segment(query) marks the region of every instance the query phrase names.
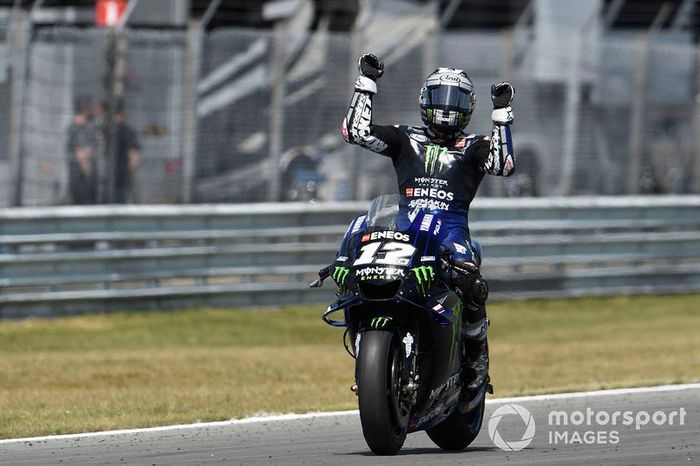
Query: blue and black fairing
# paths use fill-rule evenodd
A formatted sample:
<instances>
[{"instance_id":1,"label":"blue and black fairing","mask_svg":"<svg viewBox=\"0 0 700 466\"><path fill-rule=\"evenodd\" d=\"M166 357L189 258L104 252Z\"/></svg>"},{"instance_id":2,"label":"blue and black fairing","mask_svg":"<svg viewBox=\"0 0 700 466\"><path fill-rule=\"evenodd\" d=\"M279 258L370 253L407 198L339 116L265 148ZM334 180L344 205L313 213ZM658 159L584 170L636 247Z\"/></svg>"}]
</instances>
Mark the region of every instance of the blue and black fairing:
<instances>
[{"instance_id":1,"label":"blue and black fairing","mask_svg":"<svg viewBox=\"0 0 700 466\"><path fill-rule=\"evenodd\" d=\"M347 326L349 308L374 302L407 304L427 311L434 315L435 321L441 325L450 325L454 319L452 309L456 300L443 283L440 265L441 246L446 236L440 216L435 213L420 211L408 212L398 208L398 196L383 196L374 201L367 215L358 216L351 223L342 239L340 249L330 272L339 287L338 297L327 309L323 317L326 322L335 326ZM333 320L329 316L342 309L345 315L343 320ZM402 255L408 248L411 252L410 256Z\"/></svg>"},{"instance_id":2,"label":"blue and black fairing","mask_svg":"<svg viewBox=\"0 0 700 466\"><path fill-rule=\"evenodd\" d=\"M338 254L336 258L336 266L346 266L348 262L355 258L359 249L359 243L358 238L367 231L367 214L363 214L358 216L351 222L342 239Z\"/></svg>"}]
</instances>

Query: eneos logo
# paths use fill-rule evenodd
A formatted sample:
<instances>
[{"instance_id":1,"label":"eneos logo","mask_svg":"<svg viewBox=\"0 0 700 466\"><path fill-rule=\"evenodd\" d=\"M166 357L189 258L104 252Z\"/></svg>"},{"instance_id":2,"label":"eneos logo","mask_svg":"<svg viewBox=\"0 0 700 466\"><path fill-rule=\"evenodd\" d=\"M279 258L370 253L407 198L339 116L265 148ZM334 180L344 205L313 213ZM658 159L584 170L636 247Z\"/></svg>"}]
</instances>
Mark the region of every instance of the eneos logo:
<instances>
[{"instance_id":1,"label":"eneos logo","mask_svg":"<svg viewBox=\"0 0 700 466\"><path fill-rule=\"evenodd\" d=\"M420 188L422 187L410 188L410 187L405 189L405 195L407 198L420 197L428 197L441 200L454 201L454 193L434 188Z\"/></svg>"},{"instance_id":2,"label":"eneos logo","mask_svg":"<svg viewBox=\"0 0 700 466\"><path fill-rule=\"evenodd\" d=\"M518 451L523 449L529 445L534 437L536 428L534 419L531 413L527 409L520 405L516 404L505 404L494 411L489 419L488 430L489 435L493 443L499 448L505 451ZM525 425L525 430L520 440L510 441L505 441L497 430L502 417L514 414L519 415Z\"/></svg>"},{"instance_id":3,"label":"eneos logo","mask_svg":"<svg viewBox=\"0 0 700 466\"><path fill-rule=\"evenodd\" d=\"M399 241L404 241L406 242L411 241L409 235L400 232L394 231L380 231L364 234L361 238L361 242L372 241L382 239L391 239Z\"/></svg>"}]
</instances>

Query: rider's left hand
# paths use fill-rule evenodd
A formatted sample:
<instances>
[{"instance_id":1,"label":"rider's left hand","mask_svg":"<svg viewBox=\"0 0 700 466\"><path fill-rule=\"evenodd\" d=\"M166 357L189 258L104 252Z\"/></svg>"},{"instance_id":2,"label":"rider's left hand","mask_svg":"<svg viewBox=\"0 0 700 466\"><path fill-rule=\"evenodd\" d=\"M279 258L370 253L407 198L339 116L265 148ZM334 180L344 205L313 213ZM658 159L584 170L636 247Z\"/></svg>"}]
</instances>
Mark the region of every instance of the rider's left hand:
<instances>
[{"instance_id":1,"label":"rider's left hand","mask_svg":"<svg viewBox=\"0 0 700 466\"><path fill-rule=\"evenodd\" d=\"M491 93L493 105L493 109L500 109L505 108L510 106L513 100L514 90L511 84L507 82L503 82L491 86Z\"/></svg>"},{"instance_id":2,"label":"rider's left hand","mask_svg":"<svg viewBox=\"0 0 700 466\"><path fill-rule=\"evenodd\" d=\"M507 82L503 82L491 86L491 95L494 109L492 113L492 119L495 125L507 125L513 123L513 114L511 106L510 106L513 99L514 91L512 85Z\"/></svg>"},{"instance_id":3,"label":"rider's left hand","mask_svg":"<svg viewBox=\"0 0 700 466\"><path fill-rule=\"evenodd\" d=\"M384 64L379 58L372 54L367 53L362 55L358 61L358 69L361 75L369 78L375 81L383 75L384 71Z\"/></svg>"}]
</instances>

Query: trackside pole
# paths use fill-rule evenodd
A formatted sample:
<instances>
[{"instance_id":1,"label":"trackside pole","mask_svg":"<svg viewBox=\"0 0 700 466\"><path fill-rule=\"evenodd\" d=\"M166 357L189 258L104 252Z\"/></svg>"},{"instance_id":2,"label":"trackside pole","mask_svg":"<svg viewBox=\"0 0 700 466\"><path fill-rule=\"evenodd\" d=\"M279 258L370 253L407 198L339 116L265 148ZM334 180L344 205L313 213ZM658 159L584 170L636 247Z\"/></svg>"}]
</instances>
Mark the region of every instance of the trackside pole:
<instances>
[{"instance_id":1,"label":"trackside pole","mask_svg":"<svg viewBox=\"0 0 700 466\"><path fill-rule=\"evenodd\" d=\"M23 137L26 89L28 70L28 58L30 42L31 22L29 15L20 8L13 8L10 26L10 68L11 72L10 123L8 142L9 156L9 169L10 179L8 197L10 206L22 206L23 162Z\"/></svg>"},{"instance_id":2,"label":"trackside pole","mask_svg":"<svg viewBox=\"0 0 700 466\"><path fill-rule=\"evenodd\" d=\"M195 155L197 144L197 132L198 128L197 113L198 92L197 86L200 79L201 59L203 42L204 26L201 21L194 19L188 23L186 39L183 99L182 148L182 202L191 203L194 199L194 187Z\"/></svg>"}]
</instances>

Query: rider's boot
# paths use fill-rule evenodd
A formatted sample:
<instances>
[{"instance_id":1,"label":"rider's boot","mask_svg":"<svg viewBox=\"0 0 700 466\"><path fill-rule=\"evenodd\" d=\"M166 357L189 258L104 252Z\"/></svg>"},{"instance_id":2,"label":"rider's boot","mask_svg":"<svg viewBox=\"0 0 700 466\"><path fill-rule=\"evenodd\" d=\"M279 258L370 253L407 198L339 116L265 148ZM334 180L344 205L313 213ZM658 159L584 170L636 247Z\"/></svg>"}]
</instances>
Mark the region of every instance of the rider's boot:
<instances>
[{"instance_id":1,"label":"rider's boot","mask_svg":"<svg viewBox=\"0 0 700 466\"><path fill-rule=\"evenodd\" d=\"M489 366L488 343L487 337L489 322L485 314L485 308L483 305L481 313L483 317L474 322L469 322L465 319L462 326L463 331L464 365L462 379L463 387L458 406L459 412L466 413L481 405L487 392L493 394L493 390L488 373Z\"/></svg>"},{"instance_id":2,"label":"rider's boot","mask_svg":"<svg viewBox=\"0 0 700 466\"><path fill-rule=\"evenodd\" d=\"M489 323L486 313L485 303L488 296L488 285L481 275L477 266L471 262L459 262L454 270L452 278L455 285L461 293L464 306L464 310L462 318L462 329L465 354L465 362L466 366L464 383L468 391L475 393L481 390L492 392L488 373L489 363L487 335Z\"/></svg>"},{"instance_id":3,"label":"rider's boot","mask_svg":"<svg viewBox=\"0 0 700 466\"><path fill-rule=\"evenodd\" d=\"M489 384L489 376L488 331L489 321L485 314L485 307L484 309L484 317L475 322L471 322L465 321L463 325L463 337L465 353L465 381L467 390L475 392L481 389L492 392L492 388Z\"/></svg>"}]
</instances>

